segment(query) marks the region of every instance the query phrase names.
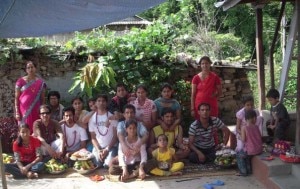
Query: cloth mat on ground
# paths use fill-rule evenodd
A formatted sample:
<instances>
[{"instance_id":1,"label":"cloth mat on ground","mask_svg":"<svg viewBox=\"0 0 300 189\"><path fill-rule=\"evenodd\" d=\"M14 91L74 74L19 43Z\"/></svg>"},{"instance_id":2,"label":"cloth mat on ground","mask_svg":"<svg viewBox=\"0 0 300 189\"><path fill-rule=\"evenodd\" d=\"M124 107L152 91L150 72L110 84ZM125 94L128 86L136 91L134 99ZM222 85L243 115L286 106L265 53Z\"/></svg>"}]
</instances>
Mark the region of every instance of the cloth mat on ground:
<instances>
[{"instance_id":1,"label":"cloth mat on ground","mask_svg":"<svg viewBox=\"0 0 300 189\"><path fill-rule=\"evenodd\" d=\"M146 180L163 180L174 179L193 178L200 177L213 176L234 175L236 174L236 170L234 166L233 167L223 168L217 165L213 164L197 164L185 163L185 167L182 171L183 174L178 176L169 176L165 177L161 176L156 176L150 175L146 177ZM113 182L118 181L118 176L112 175L106 175L106 178Z\"/></svg>"}]
</instances>

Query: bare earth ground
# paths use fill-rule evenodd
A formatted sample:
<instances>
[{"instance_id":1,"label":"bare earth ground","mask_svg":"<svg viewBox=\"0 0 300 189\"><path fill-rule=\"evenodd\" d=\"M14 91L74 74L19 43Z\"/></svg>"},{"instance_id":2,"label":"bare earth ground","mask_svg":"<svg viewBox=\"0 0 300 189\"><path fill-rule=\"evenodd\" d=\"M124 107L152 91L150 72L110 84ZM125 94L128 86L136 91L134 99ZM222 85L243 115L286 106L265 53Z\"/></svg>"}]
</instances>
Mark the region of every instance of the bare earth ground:
<instances>
[{"instance_id":1,"label":"bare earth ground","mask_svg":"<svg viewBox=\"0 0 300 189\"><path fill-rule=\"evenodd\" d=\"M199 177L192 180L177 182L176 181L187 179L188 178L180 178L168 180L148 180L142 181L138 180L125 183L121 182L112 182L106 179L102 181L98 182L91 181L88 177L68 178L43 178L35 180L15 180L7 176L7 181L8 189L88 189L128 189L162 189L166 188L171 189L179 189L183 188L194 189L204 189L203 185L215 181L216 179L224 181L225 185L221 186L214 186L215 189L264 189L261 183L260 183L252 176L245 177L231 176L212 176L208 177ZM0 183L0 188L2 188L2 183Z\"/></svg>"}]
</instances>

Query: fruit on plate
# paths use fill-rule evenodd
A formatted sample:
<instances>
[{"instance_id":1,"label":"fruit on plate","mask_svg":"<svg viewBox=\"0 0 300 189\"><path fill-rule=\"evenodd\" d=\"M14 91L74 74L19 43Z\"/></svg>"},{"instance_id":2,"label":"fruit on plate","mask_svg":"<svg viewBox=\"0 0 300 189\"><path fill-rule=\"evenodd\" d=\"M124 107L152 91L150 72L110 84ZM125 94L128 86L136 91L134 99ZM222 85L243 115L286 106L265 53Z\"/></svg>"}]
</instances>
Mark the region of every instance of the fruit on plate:
<instances>
[{"instance_id":1,"label":"fruit on plate","mask_svg":"<svg viewBox=\"0 0 300 189\"><path fill-rule=\"evenodd\" d=\"M228 166L235 165L236 163L236 158L232 156L230 157L226 157L218 156L217 158L216 156L215 162L217 165L224 166Z\"/></svg>"},{"instance_id":2,"label":"fruit on plate","mask_svg":"<svg viewBox=\"0 0 300 189\"><path fill-rule=\"evenodd\" d=\"M92 160L79 160L75 162L74 167L76 170L90 170L95 169L95 165L93 164Z\"/></svg>"},{"instance_id":3,"label":"fruit on plate","mask_svg":"<svg viewBox=\"0 0 300 189\"><path fill-rule=\"evenodd\" d=\"M86 150L86 149L82 149L78 151L73 153L71 156L71 159L74 160L84 160L89 159L94 156L92 154L92 153Z\"/></svg>"},{"instance_id":4,"label":"fruit on plate","mask_svg":"<svg viewBox=\"0 0 300 189\"><path fill-rule=\"evenodd\" d=\"M222 166L229 166L236 165L236 152L233 150L229 148L225 148L223 147L222 149L217 151L216 154L215 164Z\"/></svg>"},{"instance_id":5,"label":"fruit on plate","mask_svg":"<svg viewBox=\"0 0 300 189\"><path fill-rule=\"evenodd\" d=\"M14 161L14 160L13 156L3 153L2 155L3 159L3 163L6 164L13 163Z\"/></svg>"},{"instance_id":6,"label":"fruit on plate","mask_svg":"<svg viewBox=\"0 0 300 189\"><path fill-rule=\"evenodd\" d=\"M52 159L48 161L45 165L46 169L46 171L50 173L55 172L59 172L63 171L68 168L68 165L67 164L63 164L59 162L52 158Z\"/></svg>"}]
</instances>

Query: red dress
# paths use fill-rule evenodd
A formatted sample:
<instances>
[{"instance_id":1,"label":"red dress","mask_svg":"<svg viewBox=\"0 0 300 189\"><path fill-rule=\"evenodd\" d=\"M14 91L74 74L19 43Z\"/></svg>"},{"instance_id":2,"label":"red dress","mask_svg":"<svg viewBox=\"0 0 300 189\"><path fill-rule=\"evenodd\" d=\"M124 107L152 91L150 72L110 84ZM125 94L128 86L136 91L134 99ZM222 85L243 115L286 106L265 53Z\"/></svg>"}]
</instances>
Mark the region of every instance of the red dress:
<instances>
[{"instance_id":1,"label":"red dress","mask_svg":"<svg viewBox=\"0 0 300 189\"><path fill-rule=\"evenodd\" d=\"M196 119L199 119L198 109L198 105L205 102L209 104L210 106L210 116L218 117L218 100L216 96L213 95L217 92L217 85L221 85L221 81L219 77L214 73L210 72L208 76L203 80L202 81L200 77L198 74L194 76L192 80L192 84L196 85L196 93L194 101L194 108L195 114L194 114Z\"/></svg>"}]
</instances>

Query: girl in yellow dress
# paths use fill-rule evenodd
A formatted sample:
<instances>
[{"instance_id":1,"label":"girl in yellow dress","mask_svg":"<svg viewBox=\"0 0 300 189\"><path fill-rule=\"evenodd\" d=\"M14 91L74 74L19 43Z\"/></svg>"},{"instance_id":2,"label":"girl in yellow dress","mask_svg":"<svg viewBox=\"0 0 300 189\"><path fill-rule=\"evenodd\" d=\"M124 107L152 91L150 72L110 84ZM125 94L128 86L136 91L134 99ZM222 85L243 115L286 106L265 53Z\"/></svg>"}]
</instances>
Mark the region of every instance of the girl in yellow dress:
<instances>
[{"instance_id":1,"label":"girl in yellow dress","mask_svg":"<svg viewBox=\"0 0 300 189\"><path fill-rule=\"evenodd\" d=\"M182 174L181 170L184 168L184 164L181 162L174 162L176 161L175 150L174 148L169 148L168 145L168 139L166 135L162 134L158 136L157 140L157 144L158 148L152 152L153 159L154 158L157 162L157 167L151 170L151 174L159 176L182 175L180 174Z\"/></svg>"}]
</instances>

